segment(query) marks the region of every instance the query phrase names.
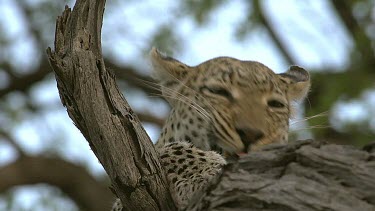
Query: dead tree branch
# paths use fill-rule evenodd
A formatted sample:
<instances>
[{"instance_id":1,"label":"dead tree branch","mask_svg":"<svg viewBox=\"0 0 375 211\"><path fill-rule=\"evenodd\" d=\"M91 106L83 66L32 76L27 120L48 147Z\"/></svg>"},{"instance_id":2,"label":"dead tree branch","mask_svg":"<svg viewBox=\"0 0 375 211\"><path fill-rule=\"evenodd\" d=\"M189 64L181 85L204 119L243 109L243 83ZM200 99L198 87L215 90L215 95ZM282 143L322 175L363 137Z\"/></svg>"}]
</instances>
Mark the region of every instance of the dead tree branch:
<instances>
[{"instance_id":1,"label":"dead tree branch","mask_svg":"<svg viewBox=\"0 0 375 211\"><path fill-rule=\"evenodd\" d=\"M77 0L72 12L67 6L61 17L57 18L55 37L55 52L48 48L47 53L55 74L62 103L67 109L69 115L89 143L91 148L102 164L111 179L115 192L128 210L174 210L174 204L168 189L167 181L157 155L152 144L136 116L123 97L116 84L114 76L105 67L101 52L101 30L105 1L93 0Z\"/></svg>"},{"instance_id":2,"label":"dead tree branch","mask_svg":"<svg viewBox=\"0 0 375 211\"><path fill-rule=\"evenodd\" d=\"M260 22L265 28L268 32L270 36L277 48L288 64L296 64L295 60L292 57L290 52L288 52L288 49L282 41L276 30L274 28L271 22L267 17L264 10L262 6L262 2L258 0L254 0L253 3L254 10L258 17Z\"/></svg>"},{"instance_id":3,"label":"dead tree branch","mask_svg":"<svg viewBox=\"0 0 375 211\"><path fill-rule=\"evenodd\" d=\"M99 211L108 210L110 201L114 198L107 186L99 182L94 178L90 174L87 170L82 167L57 158L48 158L36 156L22 156L14 162L0 168L0 192L2 193L15 186L27 185L45 183L59 188L72 199L76 202L79 207L84 210Z\"/></svg>"}]
</instances>

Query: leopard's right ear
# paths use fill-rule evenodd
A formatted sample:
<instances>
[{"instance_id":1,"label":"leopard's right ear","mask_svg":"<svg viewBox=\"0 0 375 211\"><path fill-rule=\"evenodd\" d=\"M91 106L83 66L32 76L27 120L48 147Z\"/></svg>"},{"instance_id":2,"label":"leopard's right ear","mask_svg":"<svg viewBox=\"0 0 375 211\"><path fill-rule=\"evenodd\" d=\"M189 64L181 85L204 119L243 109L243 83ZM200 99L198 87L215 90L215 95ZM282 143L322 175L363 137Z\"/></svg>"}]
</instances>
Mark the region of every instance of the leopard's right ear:
<instances>
[{"instance_id":1,"label":"leopard's right ear","mask_svg":"<svg viewBox=\"0 0 375 211\"><path fill-rule=\"evenodd\" d=\"M190 67L183 63L171 57L169 57L162 53L154 47L153 47L150 52L150 58L154 71L153 75L152 75L155 80L162 82L175 81L179 81L183 80L188 72L188 70Z\"/></svg>"},{"instance_id":2,"label":"leopard's right ear","mask_svg":"<svg viewBox=\"0 0 375 211\"><path fill-rule=\"evenodd\" d=\"M300 100L306 97L311 85L309 73L304 69L298 66L291 66L287 72L285 73L279 74L279 75L283 80L285 82L289 84L288 89L288 95L289 99L294 100Z\"/></svg>"}]
</instances>

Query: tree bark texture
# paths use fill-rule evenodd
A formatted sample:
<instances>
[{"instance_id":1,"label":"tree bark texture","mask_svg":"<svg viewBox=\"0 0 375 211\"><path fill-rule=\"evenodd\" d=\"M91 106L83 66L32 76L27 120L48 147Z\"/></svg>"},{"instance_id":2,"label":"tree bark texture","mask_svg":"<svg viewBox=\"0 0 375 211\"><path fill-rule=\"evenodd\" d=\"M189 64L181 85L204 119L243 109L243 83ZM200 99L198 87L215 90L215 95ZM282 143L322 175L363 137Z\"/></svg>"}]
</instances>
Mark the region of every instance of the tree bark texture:
<instances>
[{"instance_id":1,"label":"tree bark texture","mask_svg":"<svg viewBox=\"0 0 375 211\"><path fill-rule=\"evenodd\" d=\"M196 198L189 210L246 210L279 211L316 211L320 210L343 211L375 211L375 150L360 150L350 146L327 144L310 140L293 142L286 145L270 145L257 152L253 152L228 165L210 188Z\"/></svg>"},{"instance_id":2,"label":"tree bark texture","mask_svg":"<svg viewBox=\"0 0 375 211\"><path fill-rule=\"evenodd\" d=\"M48 58L55 74L62 104L67 108L69 116L85 137L93 151L103 166L110 178L115 192L127 209L132 210L174 210L175 207L169 191L166 178L153 145L136 116L129 106L116 85L114 75L105 68L101 52L101 29L105 0L77 0L72 12L67 6L61 17L57 18L55 37L55 51L47 49Z\"/></svg>"},{"instance_id":3,"label":"tree bark texture","mask_svg":"<svg viewBox=\"0 0 375 211\"><path fill-rule=\"evenodd\" d=\"M100 36L105 1L78 0L72 13L67 7L62 16L57 19L55 43L55 51L47 50L48 57L55 74L62 102L67 109L69 115L85 137L111 179L115 192L121 199L126 210L171 210L175 209L160 162L150 140L136 117L118 89L113 75L105 67L101 53ZM331 210L344 211L361 210L365 211L375 210L375 150L360 150L349 146L329 145L313 141L297 141L286 145L270 145L230 163L205 192L196 195L193 199L189 210L294 210Z\"/></svg>"}]
</instances>

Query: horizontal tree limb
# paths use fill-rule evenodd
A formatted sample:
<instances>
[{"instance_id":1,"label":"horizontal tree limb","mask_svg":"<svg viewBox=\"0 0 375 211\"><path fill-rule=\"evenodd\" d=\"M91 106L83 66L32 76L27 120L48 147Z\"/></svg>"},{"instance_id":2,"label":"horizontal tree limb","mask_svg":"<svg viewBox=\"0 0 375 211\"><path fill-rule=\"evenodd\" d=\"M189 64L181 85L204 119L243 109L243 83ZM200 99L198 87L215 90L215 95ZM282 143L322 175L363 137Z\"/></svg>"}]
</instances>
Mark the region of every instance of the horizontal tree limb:
<instances>
[{"instance_id":1,"label":"horizontal tree limb","mask_svg":"<svg viewBox=\"0 0 375 211\"><path fill-rule=\"evenodd\" d=\"M269 145L259 151L253 152L232 163L225 168L223 173L210 188L208 192L198 196L188 210L257 210L268 211L293 210L316 211L320 210L349 211L366 211L375 210L375 153L354 148L356 147L327 144L310 140L293 142L286 145Z\"/></svg>"},{"instance_id":2,"label":"horizontal tree limb","mask_svg":"<svg viewBox=\"0 0 375 211\"><path fill-rule=\"evenodd\" d=\"M0 192L2 193L15 186L38 184L45 183L60 189L73 200L74 200L81 209L86 210L98 211L109 210L110 206L110 202L114 200L114 197L107 185L98 181L83 167L58 158L49 158L38 156L22 156L14 162L0 168Z\"/></svg>"}]
</instances>

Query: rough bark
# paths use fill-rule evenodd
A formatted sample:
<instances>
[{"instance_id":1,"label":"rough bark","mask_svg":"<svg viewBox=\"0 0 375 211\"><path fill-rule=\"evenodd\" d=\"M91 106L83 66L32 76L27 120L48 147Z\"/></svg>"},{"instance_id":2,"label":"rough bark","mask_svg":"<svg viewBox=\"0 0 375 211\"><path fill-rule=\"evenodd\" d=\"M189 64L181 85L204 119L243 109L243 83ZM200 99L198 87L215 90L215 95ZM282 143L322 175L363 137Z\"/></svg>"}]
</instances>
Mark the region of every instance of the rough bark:
<instances>
[{"instance_id":1,"label":"rough bark","mask_svg":"<svg viewBox=\"0 0 375 211\"><path fill-rule=\"evenodd\" d=\"M72 12L67 6L61 17L58 17L56 25L54 53L49 47L47 51L48 57L55 74L62 103L67 109L69 115L89 143L91 148L103 166L112 181L113 188L125 207L130 210L174 210L174 204L168 189L165 175L151 141L145 132L138 119L127 103L116 85L114 75L105 68L101 52L101 30L105 1L95 0L77 0Z\"/></svg>"},{"instance_id":2,"label":"rough bark","mask_svg":"<svg viewBox=\"0 0 375 211\"><path fill-rule=\"evenodd\" d=\"M55 51L47 50L48 56L55 73L62 102L67 108L69 115L86 138L94 152L104 167L113 183L114 189L127 210L175 210L167 185L163 170L151 142L134 114L116 86L114 76L106 70L101 54L100 37L104 1L78 0L72 13L67 7L62 16L58 18L56 29ZM349 146L327 145L312 141L300 141L284 145L271 145L231 163L224 170L204 193L195 195L189 210L338 210L375 210L375 155L373 150L359 150Z\"/></svg>"},{"instance_id":3,"label":"rough bark","mask_svg":"<svg viewBox=\"0 0 375 211\"><path fill-rule=\"evenodd\" d=\"M327 144L311 140L293 142L287 145L270 145L259 151L250 153L239 160L228 165L207 192L197 196L189 210L229 210L296 211L322 210L347 211L366 211L375 210L375 154L374 145L370 145L362 150L350 146Z\"/></svg>"}]
</instances>

